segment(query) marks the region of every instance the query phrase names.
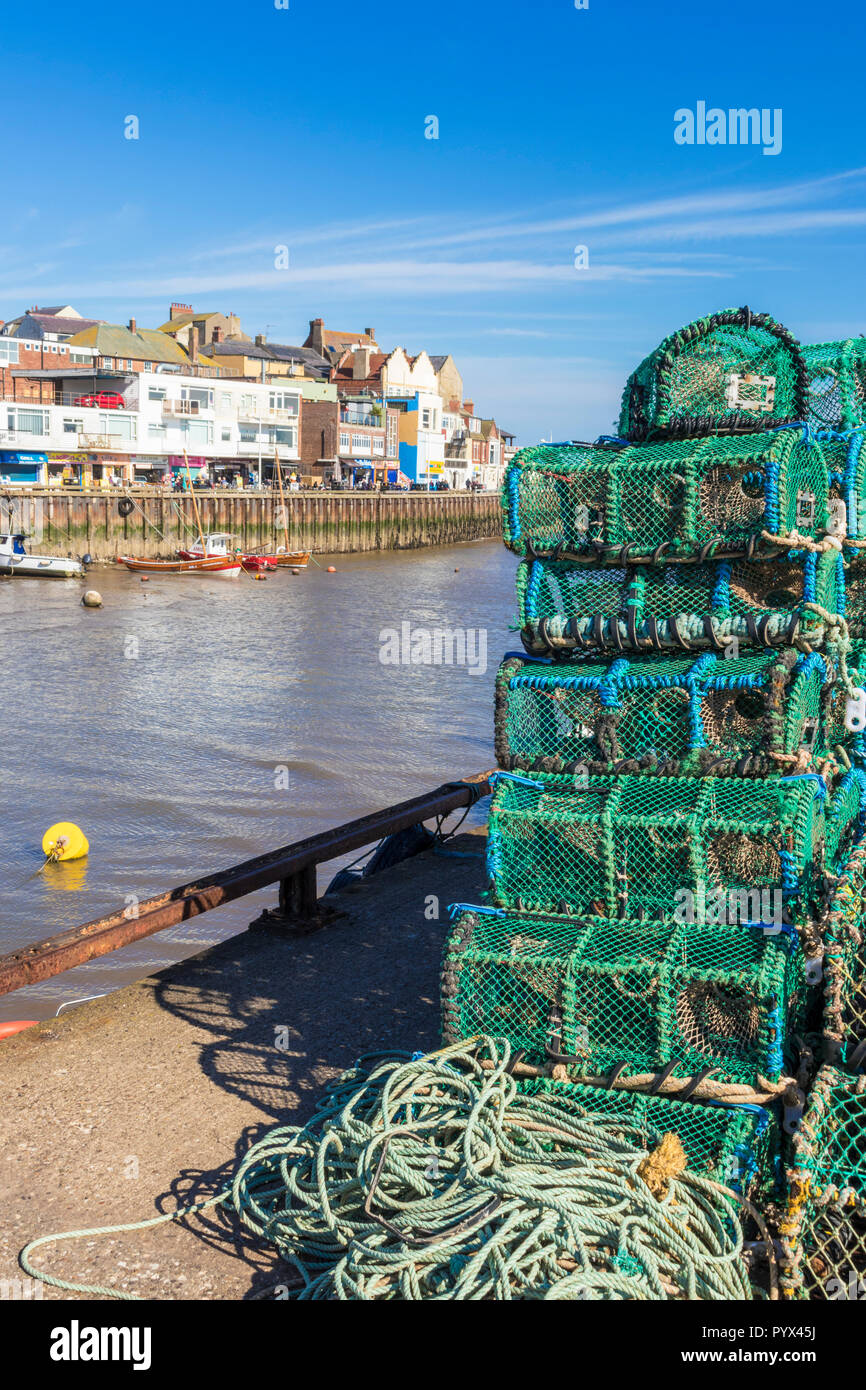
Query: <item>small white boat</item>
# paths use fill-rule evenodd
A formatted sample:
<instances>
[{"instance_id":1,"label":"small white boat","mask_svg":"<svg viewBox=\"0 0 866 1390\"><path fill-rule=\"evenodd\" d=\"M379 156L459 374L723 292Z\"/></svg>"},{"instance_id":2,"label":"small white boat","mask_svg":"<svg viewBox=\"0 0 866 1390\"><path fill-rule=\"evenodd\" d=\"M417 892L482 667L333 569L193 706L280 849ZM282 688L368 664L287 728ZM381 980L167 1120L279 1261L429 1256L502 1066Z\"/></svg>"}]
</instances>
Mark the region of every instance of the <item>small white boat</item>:
<instances>
[{"instance_id":1,"label":"small white boat","mask_svg":"<svg viewBox=\"0 0 866 1390\"><path fill-rule=\"evenodd\" d=\"M10 575L24 577L59 578L71 578L84 576L85 567L80 561L70 558L30 555L25 551L23 532L0 534L0 575Z\"/></svg>"}]
</instances>

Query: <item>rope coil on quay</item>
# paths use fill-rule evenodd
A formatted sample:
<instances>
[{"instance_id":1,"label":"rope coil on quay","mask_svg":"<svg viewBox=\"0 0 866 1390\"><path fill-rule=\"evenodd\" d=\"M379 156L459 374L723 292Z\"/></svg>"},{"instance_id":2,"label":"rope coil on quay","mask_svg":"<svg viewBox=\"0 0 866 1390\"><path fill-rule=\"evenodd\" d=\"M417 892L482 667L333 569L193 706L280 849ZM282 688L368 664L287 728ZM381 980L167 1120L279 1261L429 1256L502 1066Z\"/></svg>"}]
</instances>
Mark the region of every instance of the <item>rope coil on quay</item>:
<instances>
[{"instance_id":1,"label":"rope coil on quay","mask_svg":"<svg viewBox=\"0 0 866 1390\"><path fill-rule=\"evenodd\" d=\"M303 1300L587 1300L752 1299L754 1295L742 1256L741 1197L689 1168L677 1137L668 1135L648 1154L645 1131L626 1118L582 1114L554 1095L519 1094L507 1041L481 1036L426 1056L375 1055L361 1060L327 1088L307 1125L277 1127L247 1151L230 1185L207 1199L147 1221L40 1237L21 1251L20 1262L27 1274L62 1289L128 1299L136 1296L110 1287L80 1285L46 1273L31 1263L36 1248L53 1241L143 1229L224 1204L298 1273L288 1297Z\"/></svg>"}]
</instances>

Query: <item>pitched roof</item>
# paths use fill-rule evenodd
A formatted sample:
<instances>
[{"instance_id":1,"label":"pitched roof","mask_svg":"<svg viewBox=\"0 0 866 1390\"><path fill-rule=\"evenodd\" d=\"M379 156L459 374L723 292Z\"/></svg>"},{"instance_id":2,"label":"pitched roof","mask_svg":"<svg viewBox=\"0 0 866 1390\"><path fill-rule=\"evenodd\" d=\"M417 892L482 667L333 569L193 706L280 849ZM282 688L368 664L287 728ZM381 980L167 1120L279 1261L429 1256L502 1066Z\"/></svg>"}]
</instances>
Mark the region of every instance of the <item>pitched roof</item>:
<instances>
[{"instance_id":1,"label":"pitched roof","mask_svg":"<svg viewBox=\"0 0 866 1390\"><path fill-rule=\"evenodd\" d=\"M216 310L204 313L192 312L183 314L160 325L158 332L170 333L178 329L194 323L204 322L211 318L219 316Z\"/></svg>"},{"instance_id":2,"label":"pitched roof","mask_svg":"<svg viewBox=\"0 0 866 1390\"><path fill-rule=\"evenodd\" d=\"M429 355L430 360L438 374L450 355L451 354L446 354L444 355Z\"/></svg>"},{"instance_id":3,"label":"pitched roof","mask_svg":"<svg viewBox=\"0 0 866 1390\"><path fill-rule=\"evenodd\" d=\"M356 333L322 329L322 335L323 345L330 347L336 347L342 345L356 344L365 345L374 345L374 339L365 333Z\"/></svg>"},{"instance_id":4,"label":"pitched roof","mask_svg":"<svg viewBox=\"0 0 866 1390\"><path fill-rule=\"evenodd\" d=\"M24 338L37 336L34 332L28 332L26 327L29 323L44 333L55 333L63 335L72 335L95 325L100 321L78 317L59 316L40 311L24 313L18 320L13 321L13 329L11 336Z\"/></svg>"},{"instance_id":5,"label":"pitched roof","mask_svg":"<svg viewBox=\"0 0 866 1390\"><path fill-rule=\"evenodd\" d=\"M252 358L270 360L271 354L267 347L262 347L249 340L234 340L215 341L207 342L200 347L199 352L209 356L244 356Z\"/></svg>"},{"instance_id":6,"label":"pitched roof","mask_svg":"<svg viewBox=\"0 0 866 1390\"><path fill-rule=\"evenodd\" d=\"M95 347L100 355L137 360L155 361L180 364L187 364L189 360L185 351L172 337L157 330L139 329L134 333L121 325L95 324L74 335L68 340L71 345Z\"/></svg>"},{"instance_id":7,"label":"pitched roof","mask_svg":"<svg viewBox=\"0 0 866 1390\"><path fill-rule=\"evenodd\" d=\"M335 368L334 379L340 381L351 381L356 379L353 372L353 358L351 354L347 353L344 360ZM370 379L379 375L383 366L388 360L390 354L380 353L372 353L370 357L370 363L367 377L362 379Z\"/></svg>"}]
</instances>

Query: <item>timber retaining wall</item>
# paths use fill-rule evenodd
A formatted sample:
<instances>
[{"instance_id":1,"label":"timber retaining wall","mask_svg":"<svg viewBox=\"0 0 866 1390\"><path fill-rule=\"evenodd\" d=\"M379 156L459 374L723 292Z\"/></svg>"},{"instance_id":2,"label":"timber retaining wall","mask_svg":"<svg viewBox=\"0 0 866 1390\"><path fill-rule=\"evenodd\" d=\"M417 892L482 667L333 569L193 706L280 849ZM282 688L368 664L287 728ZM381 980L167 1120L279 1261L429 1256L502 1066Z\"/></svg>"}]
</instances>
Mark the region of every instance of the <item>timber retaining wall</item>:
<instances>
[{"instance_id":1,"label":"timber retaining wall","mask_svg":"<svg viewBox=\"0 0 866 1390\"><path fill-rule=\"evenodd\" d=\"M500 536L502 527L499 493L287 493L285 500L289 547L321 553L340 553L425 547ZM93 561L114 561L119 555L172 559L178 547L189 545L198 533L192 497L153 489L136 489L132 494L119 491L61 492L56 489L33 489L3 494L2 526L9 524L8 507L13 524L29 533L28 549L36 553L90 555ZM252 549L286 543L279 496L270 492L231 492L226 490L195 493L203 530L233 532L241 548ZM130 515L122 516L118 505L127 497L135 503Z\"/></svg>"}]
</instances>

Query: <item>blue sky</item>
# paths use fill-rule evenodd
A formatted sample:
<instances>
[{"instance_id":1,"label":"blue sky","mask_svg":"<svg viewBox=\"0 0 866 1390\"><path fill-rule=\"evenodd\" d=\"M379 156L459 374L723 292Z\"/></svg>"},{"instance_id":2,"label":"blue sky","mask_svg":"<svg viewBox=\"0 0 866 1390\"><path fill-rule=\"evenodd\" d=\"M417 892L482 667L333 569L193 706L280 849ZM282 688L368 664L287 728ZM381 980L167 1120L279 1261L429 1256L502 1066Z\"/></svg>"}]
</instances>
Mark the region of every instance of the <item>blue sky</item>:
<instances>
[{"instance_id":1,"label":"blue sky","mask_svg":"<svg viewBox=\"0 0 866 1390\"><path fill-rule=\"evenodd\" d=\"M864 254L866 176L858 63L866 30L861 0L836 0L820 9L803 1L591 0L583 11L570 0L347 4L292 0L284 11L269 0L76 8L50 0L36 11L9 10L2 25L5 210L0 235L0 318L35 303L71 302L85 315L157 327L173 298L241 316L245 332L301 343L314 316L337 328L374 327L381 346L454 353L475 403L528 443L542 437L589 437L612 428L627 371L667 332L712 308L747 303L780 319L806 342L866 331ZM782 149L774 156L753 145L677 145L673 113L701 101L709 107L782 109ZM123 138L128 115L139 117L139 140ZM289 270L275 269L275 247L289 247ZM575 269L575 246L588 246L589 268ZM425 117L438 117L439 139L425 139Z\"/></svg>"}]
</instances>

